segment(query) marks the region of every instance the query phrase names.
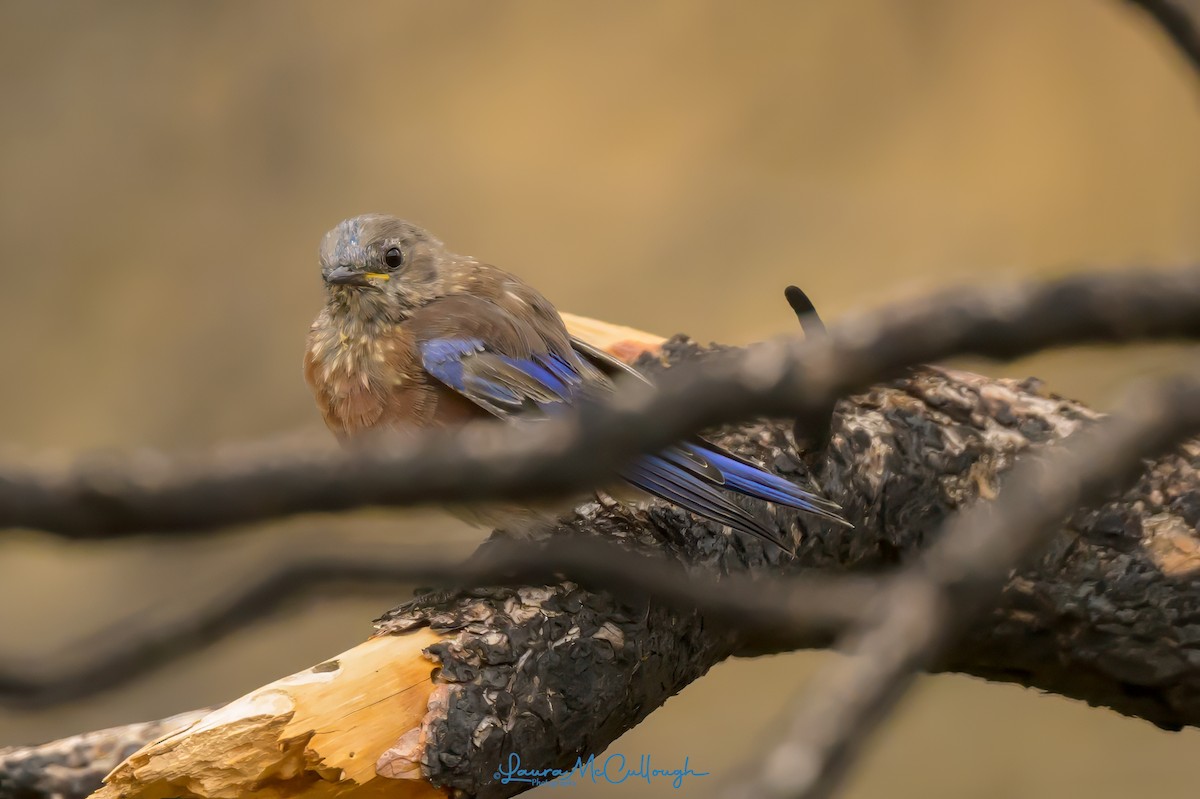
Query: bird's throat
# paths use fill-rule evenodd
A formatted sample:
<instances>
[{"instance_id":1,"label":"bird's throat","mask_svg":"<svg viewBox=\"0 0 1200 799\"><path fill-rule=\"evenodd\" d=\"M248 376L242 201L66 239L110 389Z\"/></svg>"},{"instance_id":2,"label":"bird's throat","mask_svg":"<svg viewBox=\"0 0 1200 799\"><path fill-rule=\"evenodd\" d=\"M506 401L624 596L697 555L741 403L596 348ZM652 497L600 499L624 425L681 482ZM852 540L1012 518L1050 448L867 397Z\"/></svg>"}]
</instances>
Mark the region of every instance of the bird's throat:
<instances>
[{"instance_id":1,"label":"bird's throat","mask_svg":"<svg viewBox=\"0 0 1200 799\"><path fill-rule=\"evenodd\" d=\"M358 333L368 332L373 328L378 329L401 322L409 315L408 310L396 298L385 291L371 287L335 286L330 288L327 303L327 308L331 317L341 326L355 328Z\"/></svg>"}]
</instances>

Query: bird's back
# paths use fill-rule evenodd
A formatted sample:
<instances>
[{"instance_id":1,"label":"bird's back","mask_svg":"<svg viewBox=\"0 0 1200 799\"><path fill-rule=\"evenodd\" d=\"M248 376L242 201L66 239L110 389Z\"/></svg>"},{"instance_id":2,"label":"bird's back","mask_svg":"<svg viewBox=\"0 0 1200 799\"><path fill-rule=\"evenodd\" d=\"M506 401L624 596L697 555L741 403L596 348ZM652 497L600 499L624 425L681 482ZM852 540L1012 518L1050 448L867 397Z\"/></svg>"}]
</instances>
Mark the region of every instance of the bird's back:
<instances>
[{"instance_id":1,"label":"bird's back","mask_svg":"<svg viewBox=\"0 0 1200 799\"><path fill-rule=\"evenodd\" d=\"M488 416L512 420L550 417L586 398L610 393L613 377L630 370L606 354L572 338L554 306L532 286L502 269L451 253L438 240L410 223L375 214L346 221L328 235L321 256L331 299L310 332L304 372L328 425L344 441L363 441L376 431L440 426ZM629 464L620 475L635 487L732 528L787 547L788 536L760 513L732 501L730 492L800 509L839 522L837 505L696 436Z\"/></svg>"}]
</instances>

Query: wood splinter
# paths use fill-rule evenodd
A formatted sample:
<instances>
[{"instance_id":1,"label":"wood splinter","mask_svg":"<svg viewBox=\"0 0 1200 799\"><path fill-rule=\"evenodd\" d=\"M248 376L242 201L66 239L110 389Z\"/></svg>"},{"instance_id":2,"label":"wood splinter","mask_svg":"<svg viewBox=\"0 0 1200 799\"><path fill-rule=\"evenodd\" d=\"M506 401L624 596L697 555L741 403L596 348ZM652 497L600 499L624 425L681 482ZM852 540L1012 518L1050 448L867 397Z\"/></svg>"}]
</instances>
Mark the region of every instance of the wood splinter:
<instances>
[{"instance_id":1,"label":"wood splinter","mask_svg":"<svg viewBox=\"0 0 1200 799\"><path fill-rule=\"evenodd\" d=\"M446 795L420 778L421 726L428 711L439 704L431 674L435 666L422 651L443 637L427 629L404 634L374 637L332 659L262 687L145 746L114 769L95 799L140 799L242 797L289 797L301 794L312 797L429 797Z\"/></svg>"}]
</instances>

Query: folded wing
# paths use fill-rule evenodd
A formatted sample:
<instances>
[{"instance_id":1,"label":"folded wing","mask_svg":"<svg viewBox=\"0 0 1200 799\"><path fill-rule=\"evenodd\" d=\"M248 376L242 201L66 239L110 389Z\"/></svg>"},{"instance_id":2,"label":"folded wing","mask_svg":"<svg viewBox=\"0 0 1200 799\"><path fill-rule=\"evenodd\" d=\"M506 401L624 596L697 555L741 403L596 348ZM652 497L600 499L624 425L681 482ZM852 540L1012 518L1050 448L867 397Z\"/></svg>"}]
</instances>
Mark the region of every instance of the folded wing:
<instances>
[{"instance_id":1,"label":"folded wing","mask_svg":"<svg viewBox=\"0 0 1200 799\"><path fill-rule=\"evenodd\" d=\"M637 372L582 341L566 338L565 330L542 331L485 299L455 297L455 313L438 313L437 302L425 307L422 315L411 320L423 368L438 381L496 417L508 419L534 419L547 417L585 396L612 391L611 375L626 373L642 378ZM786 548L783 536L730 499L723 489L810 512L842 523L835 504L697 437L655 455L643 457L621 471L621 476L636 487L704 517Z\"/></svg>"}]
</instances>

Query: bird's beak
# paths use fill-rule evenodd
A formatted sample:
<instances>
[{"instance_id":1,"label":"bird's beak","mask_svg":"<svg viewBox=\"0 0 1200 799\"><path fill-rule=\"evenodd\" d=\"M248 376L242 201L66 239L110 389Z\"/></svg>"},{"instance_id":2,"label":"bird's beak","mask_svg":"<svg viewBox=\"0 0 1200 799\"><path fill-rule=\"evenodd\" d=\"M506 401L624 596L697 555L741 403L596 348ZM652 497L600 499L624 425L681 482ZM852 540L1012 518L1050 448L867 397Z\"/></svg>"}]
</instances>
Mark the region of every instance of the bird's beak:
<instances>
[{"instance_id":1,"label":"bird's beak","mask_svg":"<svg viewBox=\"0 0 1200 799\"><path fill-rule=\"evenodd\" d=\"M325 278L325 282L329 285L365 286L371 285L370 279L377 279L386 280L390 279L390 275L385 273L359 272L348 266L337 266Z\"/></svg>"}]
</instances>

